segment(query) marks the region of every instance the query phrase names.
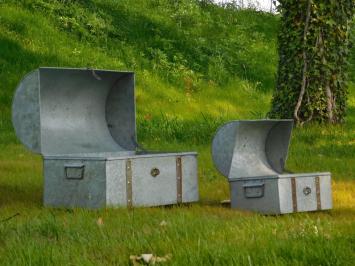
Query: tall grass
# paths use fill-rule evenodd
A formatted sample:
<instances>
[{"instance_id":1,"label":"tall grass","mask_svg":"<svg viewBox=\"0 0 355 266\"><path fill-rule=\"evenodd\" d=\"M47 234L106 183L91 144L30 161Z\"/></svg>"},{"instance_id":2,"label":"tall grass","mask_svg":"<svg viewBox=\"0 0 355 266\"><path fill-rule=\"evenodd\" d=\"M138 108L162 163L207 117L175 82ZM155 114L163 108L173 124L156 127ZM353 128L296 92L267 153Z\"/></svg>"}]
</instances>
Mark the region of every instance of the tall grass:
<instances>
[{"instance_id":1,"label":"tall grass","mask_svg":"<svg viewBox=\"0 0 355 266\"><path fill-rule=\"evenodd\" d=\"M287 167L294 172L319 171L331 171L333 175L333 191L334 207L333 211L277 216L263 216L222 207L220 201L229 198L228 182L214 168L210 154L210 143L214 132L221 123L233 119L260 119L267 113L274 83L276 64L276 38L278 17L250 10L239 11L215 6L206 1L170 0L145 1L141 0L127 1L54 1L31 0L27 1L0 1L0 265L95 265L100 264L127 265L132 254L152 253L162 256L172 253L172 258L167 264L178 265L352 265L354 260L355 222L355 185L354 181L355 149L355 85L351 84L348 104L348 116L345 124L331 127L311 124L294 130ZM14 89L24 74L40 66L75 67L88 67L121 70L134 70L136 74L137 129L139 142L147 150L195 150L199 152L199 168L200 202L196 204L170 207L127 210L123 209L82 210L50 209L42 207L42 175L41 156L32 154L19 144L12 129L10 110ZM352 76L355 70L354 64L350 70Z\"/></svg>"}]
</instances>

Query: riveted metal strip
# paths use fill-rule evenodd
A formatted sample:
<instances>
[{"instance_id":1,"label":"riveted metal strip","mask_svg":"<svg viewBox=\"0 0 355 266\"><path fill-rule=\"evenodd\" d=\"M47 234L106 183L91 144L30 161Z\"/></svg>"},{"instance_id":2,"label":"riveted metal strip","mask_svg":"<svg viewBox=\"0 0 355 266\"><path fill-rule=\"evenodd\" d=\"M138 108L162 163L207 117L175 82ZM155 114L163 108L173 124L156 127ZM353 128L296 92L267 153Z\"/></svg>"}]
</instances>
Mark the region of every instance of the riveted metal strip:
<instances>
[{"instance_id":1,"label":"riveted metal strip","mask_svg":"<svg viewBox=\"0 0 355 266\"><path fill-rule=\"evenodd\" d=\"M320 188L320 180L319 176L316 176L315 179L316 194L317 204L317 210L321 210L321 203Z\"/></svg>"},{"instance_id":2,"label":"riveted metal strip","mask_svg":"<svg viewBox=\"0 0 355 266\"><path fill-rule=\"evenodd\" d=\"M297 212L297 196L296 185L296 181L295 177L292 177L291 180L292 197L293 211L293 212Z\"/></svg>"},{"instance_id":3,"label":"riveted metal strip","mask_svg":"<svg viewBox=\"0 0 355 266\"><path fill-rule=\"evenodd\" d=\"M176 157L176 170L177 188L177 203L182 203L182 162L181 157Z\"/></svg>"},{"instance_id":4,"label":"riveted metal strip","mask_svg":"<svg viewBox=\"0 0 355 266\"><path fill-rule=\"evenodd\" d=\"M131 160L127 160L126 163L126 193L127 203L127 207L131 208L132 206L132 199L132 169Z\"/></svg>"}]
</instances>

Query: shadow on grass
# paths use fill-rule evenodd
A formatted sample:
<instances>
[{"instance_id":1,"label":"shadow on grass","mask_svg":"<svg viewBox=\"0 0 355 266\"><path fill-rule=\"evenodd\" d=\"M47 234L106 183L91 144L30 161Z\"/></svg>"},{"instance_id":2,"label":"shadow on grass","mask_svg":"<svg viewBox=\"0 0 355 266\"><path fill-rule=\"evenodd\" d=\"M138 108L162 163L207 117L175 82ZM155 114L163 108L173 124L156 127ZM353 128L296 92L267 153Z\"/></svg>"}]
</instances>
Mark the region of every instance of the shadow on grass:
<instances>
[{"instance_id":1,"label":"shadow on grass","mask_svg":"<svg viewBox=\"0 0 355 266\"><path fill-rule=\"evenodd\" d=\"M186 25L185 29L189 27L191 28L189 32L180 28L174 19L153 19L148 15L133 9L128 9L123 5L118 5L112 6L112 3L106 2L100 2L93 5L106 15L105 17L111 18L115 29L114 35L109 37L113 39L121 39L136 51L140 51L151 61L157 60L152 52L152 49L162 52L164 59L173 62L181 55L185 65L194 71L208 75L212 63L223 58L223 67L217 69L219 70L224 69L228 72L220 75L226 75L226 78L236 75L244 78L252 82L261 82L265 88L272 88L275 81L274 73L268 69L268 64L261 64L253 59L262 57L267 61L269 57L265 56L265 51L252 51L246 45L252 43L253 39L249 37L257 32L265 36L265 42L270 41L270 35L274 39L274 34L271 35L266 32L271 27L259 27L256 22L254 27L250 27L243 21L249 21L261 16L248 11L244 17L240 26L246 34L237 39L232 35L228 33L224 25L216 23L220 18L218 12L211 12L210 15L214 18L210 24L206 23L206 25L200 29L202 33L194 33L193 26ZM272 24L273 34L276 28L277 19L274 19L270 16L263 16L264 21L266 19L271 23L260 23L260 25ZM236 50L243 51L249 49L248 56L244 58L236 55ZM234 47L227 45L228 41L220 41L229 38ZM87 8L94 6L88 2L83 6ZM206 38L205 42L199 41ZM173 13L178 11L169 11Z\"/></svg>"},{"instance_id":2,"label":"shadow on grass","mask_svg":"<svg viewBox=\"0 0 355 266\"><path fill-rule=\"evenodd\" d=\"M0 72L0 105L5 106L9 108L11 105L13 94L17 84L23 77L27 73L41 66L50 65L57 65L59 61L57 56L53 55L45 55L32 52L25 49L18 43L0 34L0 61L1 65Z\"/></svg>"},{"instance_id":3,"label":"shadow on grass","mask_svg":"<svg viewBox=\"0 0 355 266\"><path fill-rule=\"evenodd\" d=\"M37 186L21 186L16 184L12 185L0 183L0 208L5 207L17 205L26 206L31 206L42 207L42 188Z\"/></svg>"},{"instance_id":4,"label":"shadow on grass","mask_svg":"<svg viewBox=\"0 0 355 266\"><path fill-rule=\"evenodd\" d=\"M346 119L346 125L351 125L351 129L355 123L355 106L350 106L348 105L346 112L346 116L345 121ZM352 93L351 91L350 93Z\"/></svg>"},{"instance_id":5,"label":"shadow on grass","mask_svg":"<svg viewBox=\"0 0 355 266\"><path fill-rule=\"evenodd\" d=\"M57 66L59 63L59 59L54 53L49 55L41 54L29 51L20 45L20 42L16 42L8 38L0 33L0 111L0 141L4 143L14 142L14 137L11 119L11 108L12 100L16 86L24 76L24 75L41 66Z\"/></svg>"}]
</instances>

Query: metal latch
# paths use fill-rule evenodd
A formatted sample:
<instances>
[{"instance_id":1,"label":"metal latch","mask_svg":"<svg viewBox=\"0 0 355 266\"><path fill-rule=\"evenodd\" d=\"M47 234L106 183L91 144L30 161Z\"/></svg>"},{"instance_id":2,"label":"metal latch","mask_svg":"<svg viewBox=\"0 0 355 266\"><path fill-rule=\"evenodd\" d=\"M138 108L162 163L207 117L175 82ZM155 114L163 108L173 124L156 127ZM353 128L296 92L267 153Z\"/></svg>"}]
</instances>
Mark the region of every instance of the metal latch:
<instances>
[{"instance_id":1,"label":"metal latch","mask_svg":"<svg viewBox=\"0 0 355 266\"><path fill-rule=\"evenodd\" d=\"M245 198L260 198L264 196L264 183L261 181L252 181L243 184Z\"/></svg>"},{"instance_id":2,"label":"metal latch","mask_svg":"<svg viewBox=\"0 0 355 266\"><path fill-rule=\"evenodd\" d=\"M66 164L68 165L64 165L65 173L66 178L69 179L83 179L84 175L84 173L85 165L83 164Z\"/></svg>"},{"instance_id":3,"label":"metal latch","mask_svg":"<svg viewBox=\"0 0 355 266\"><path fill-rule=\"evenodd\" d=\"M155 167L155 168L152 169L151 172L150 171L152 177L155 177L159 175L160 174L160 170L159 169Z\"/></svg>"},{"instance_id":4,"label":"metal latch","mask_svg":"<svg viewBox=\"0 0 355 266\"><path fill-rule=\"evenodd\" d=\"M304 186L303 192L305 196L308 196L312 191L310 187L306 186L305 188Z\"/></svg>"}]
</instances>

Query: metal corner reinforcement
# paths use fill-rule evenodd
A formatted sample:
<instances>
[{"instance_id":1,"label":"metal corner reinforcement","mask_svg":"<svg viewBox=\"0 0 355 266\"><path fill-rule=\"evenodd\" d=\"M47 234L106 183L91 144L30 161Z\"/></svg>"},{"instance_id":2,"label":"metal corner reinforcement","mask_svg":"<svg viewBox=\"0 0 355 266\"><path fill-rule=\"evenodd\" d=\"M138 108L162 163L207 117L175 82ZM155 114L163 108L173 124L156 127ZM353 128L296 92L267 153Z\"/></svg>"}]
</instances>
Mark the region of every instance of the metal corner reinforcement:
<instances>
[{"instance_id":1,"label":"metal corner reinforcement","mask_svg":"<svg viewBox=\"0 0 355 266\"><path fill-rule=\"evenodd\" d=\"M320 190L320 182L319 178L320 180L319 176L316 176L315 179L316 194L317 202L317 210L321 210L321 205Z\"/></svg>"},{"instance_id":2,"label":"metal corner reinforcement","mask_svg":"<svg viewBox=\"0 0 355 266\"><path fill-rule=\"evenodd\" d=\"M131 160L127 160L126 163L126 193L127 203L127 207L131 208L133 204L132 201L132 171Z\"/></svg>"},{"instance_id":3,"label":"metal corner reinforcement","mask_svg":"<svg viewBox=\"0 0 355 266\"><path fill-rule=\"evenodd\" d=\"M297 212L297 196L296 185L296 181L295 177L292 177L291 180L292 195L292 199L293 211L296 212Z\"/></svg>"},{"instance_id":4,"label":"metal corner reinforcement","mask_svg":"<svg viewBox=\"0 0 355 266\"><path fill-rule=\"evenodd\" d=\"M176 170L177 188L177 203L182 203L182 162L181 157L176 157Z\"/></svg>"}]
</instances>

